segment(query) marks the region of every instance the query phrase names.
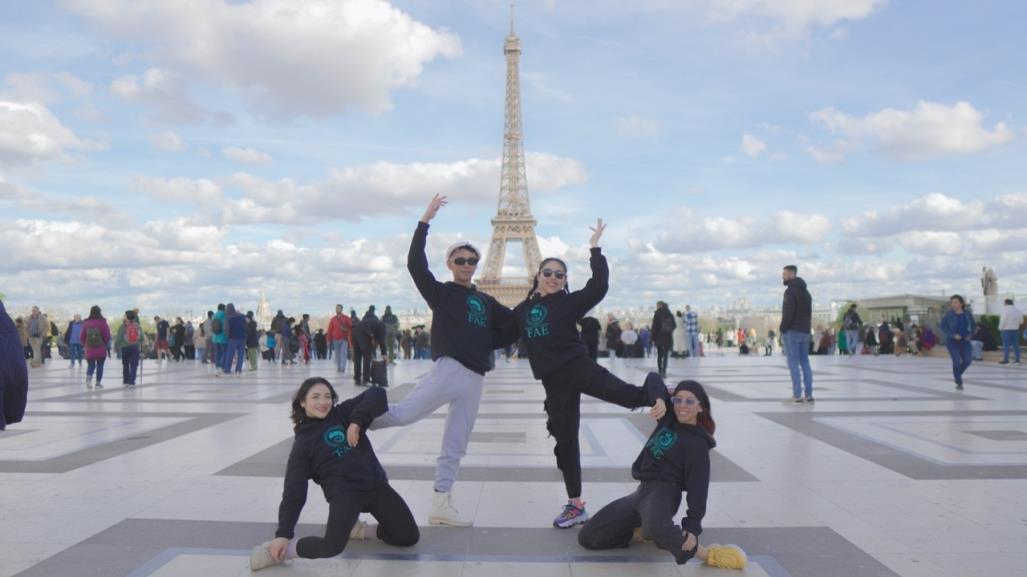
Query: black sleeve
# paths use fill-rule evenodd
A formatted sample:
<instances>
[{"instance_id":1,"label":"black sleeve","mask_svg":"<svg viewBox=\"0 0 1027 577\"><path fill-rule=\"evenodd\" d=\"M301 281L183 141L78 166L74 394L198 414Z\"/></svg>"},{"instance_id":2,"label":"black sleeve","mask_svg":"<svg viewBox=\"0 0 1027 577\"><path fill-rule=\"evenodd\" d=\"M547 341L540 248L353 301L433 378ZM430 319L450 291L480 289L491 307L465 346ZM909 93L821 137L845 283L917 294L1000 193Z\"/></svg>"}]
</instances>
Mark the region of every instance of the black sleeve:
<instances>
[{"instance_id":1,"label":"black sleeve","mask_svg":"<svg viewBox=\"0 0 1027 577\"><path fill-rule=\"evenodd\" d=\"M609 271L606 259L601 253L601 248L596 247L591 249L590 265L592 276L583 288L571 294L577 299L577 305L578 317L582 316L601 302L609 289Z\"/></svg>"},{"instance_id":2,"label":"black sleeve","mask_svg":"<svg viewBox=\"0 0 1027 577\"><path fill-rule=\"evenodd\" d=\"M782 319L779 328L781 333L788 331L794 322L796 311L796 302L795 295L791 293L791 287L785 291L782 309Z\"/></svg>"},{"instance_id":3,"label":"black sleeve","mask_svg":"<svg viewBox=\"0 0 1027 577\"><path fill-rule=\"evenodd\" d=\"M343 420L348 418L349 422L358 424L362 430L366 430L369 424L376 418L386 413L388 409L387 395L384 388L374 387L367 390L358 395L339 404L333 409Z\"/></svg>"},{"instance_id":4,"label":"black sleeve","mask_svg":"<svg viewBox=\"0 0 1027 577\"><path fill-rule=\"evenodd\" d=\"M434 306L438 299L439 289L440 284L431 273L425 252L427 235L429 224L419 221L413 236L408 254L407 268L418 290L429 306Z\"/></svg>"},{"instance_id":5,"label":"black sleeve","mask_svg":"<svg viewBox=\"0 0 1027 577\"><path fill-rule=\"evenodd\" d=\"M300 447L295 442L289 456L285 477L282 499L279 510L279 519L275 537L290 539L294 538L294 529L306 500L309 474L309 460Z\"/></svg>"},{"instance_id":6,"label":"black sleeve","mask_svg":"<svg viewBox=\"0 0 1027 577\"><path fill-rule=\"evenodd\" d=\"M681 522L681 527L694 535L702 534L702 527L701 523L706 511L708 490L710 478L710 463L708 450L700 449L690 463L686 475L685 484L687 508L686 515Z\"/></svg>"},{"instance_id":7,"label":"black sleeve","mask_svg":"<svg viewBox=\"0 0 1027 577\"><path fill-rule=\"evenodd\" d=\"M654 379L647 379L644 385L648 407L654 405L658 399L663 399L666 404L668 416L673 414L673 409L670 396L670 393L662 379Z\"/></svg>"}]
</instances>

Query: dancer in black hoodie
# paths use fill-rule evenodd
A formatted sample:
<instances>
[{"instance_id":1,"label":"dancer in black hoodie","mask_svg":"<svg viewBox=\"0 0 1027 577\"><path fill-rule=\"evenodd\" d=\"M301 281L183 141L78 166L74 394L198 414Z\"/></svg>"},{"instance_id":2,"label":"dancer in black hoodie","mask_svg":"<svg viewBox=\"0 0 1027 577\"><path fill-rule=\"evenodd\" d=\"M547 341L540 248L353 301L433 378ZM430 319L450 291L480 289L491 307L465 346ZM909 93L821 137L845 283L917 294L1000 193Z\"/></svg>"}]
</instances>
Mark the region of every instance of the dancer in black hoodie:
<instances>
[{"instance_id":1,"label":"dancer in black hoodie","mask_svg":"<svg viewBox=\"0 0 1027 577\"><path fill-rule=\"evenodd\" d=\"M361 512L368 512L379 521L376 536L389 545L412 546L419 540L419 530L407 505L391 486L364 432L373 419L387 411L387 399L384 388L372 388L337 405L338 396L328 381L320 377L312 377L303 382L292 401L292 418L295 423L295 438L288 461L277 529L274 540L255 547L251 553L251 569L255 571L295 557L326 558L341 554L350 538L363 539L369 527L358 519ZM294 529L307 496L308 478L321 486L330 509L324 537L307 536L293 542Z\"/></svg>"},{"instance_id":2,"label":"dancer in black hoodie","mask_svg":"<svg viewBox=\"0 0 1027 577\"><path fill-rule=\"evenodd\" d=\"M649 404L645 389L624 382L596 363L591 357L577 330L576 323L605 296L608 288L608 266L598 244L605 227L600 218L591 238L591 264L592 277L583 288L572 293L567 289L567 266L561 259L549 258L543 260L527 299L514 309L517 333L524 341L534 376L542 381L546 395L544 408L548 416L547 429L556 440L555 455L564 479L569 501L552 525L558 528L567 528L587 521L588 515L581 497L581 471L578 435L580 420L580 398L582 393L631 409L651 405L654 416L663 416L667 406L661 399ZM650 373L646 381L664 382L656 373ZM504 334L501 343L511 339L511 334Z\"/></svg>"},{"instance_id":3,"label":"dancer in black hoodie","mask_svg":"<svg viewBox=\"0 0 1027 577\"><path fill-rule=\"evenodd\" d=\"M746 556L736 545L703 547L698 544L698 537L702 532L702 520L705 514L710 477L709 451L716 446L713 436L715 429L709 398L702 386L695 381L685 380L678 384L672 398L662 382L648 381L645 387L651 401L660 399L673 405L673 411L669 411L660 419L632 467L632 478L641 481L636 491L605 506L583 527L579 535L579 542L584 548L596 550L627 547L635 537L635 530L640 529L640 538L654 541L658 547L671 553L677 563L682 564L695 556L711 565L727 568L745 568ZM687 511L679 526L674 523L673 516L680 506L682 492L686 493Z\"/></svg>"}]
</instances>

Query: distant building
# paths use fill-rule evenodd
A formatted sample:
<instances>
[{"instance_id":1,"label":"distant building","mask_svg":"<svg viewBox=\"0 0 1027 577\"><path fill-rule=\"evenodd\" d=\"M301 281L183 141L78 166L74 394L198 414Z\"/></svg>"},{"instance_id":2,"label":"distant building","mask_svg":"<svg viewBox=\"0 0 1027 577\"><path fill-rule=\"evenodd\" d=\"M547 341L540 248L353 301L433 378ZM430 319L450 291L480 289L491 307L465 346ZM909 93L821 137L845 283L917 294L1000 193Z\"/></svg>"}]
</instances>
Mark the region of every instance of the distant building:
<instances>
[{"instance_id":1,"label":"distant building","mask_svg":"<svg viewBox=\"0 0 1027 577\"><path fill-rule=\"evenodd\" d=\"M904 323L914 323L920 326L930 326L936 328L941 318L950 307L949 297L924 296L905 294L901 295L861 299L857 300L860 316L866 324L879 324L883 318L891 322L895 319L899 319Z\"/></svg>"}]
</instances>

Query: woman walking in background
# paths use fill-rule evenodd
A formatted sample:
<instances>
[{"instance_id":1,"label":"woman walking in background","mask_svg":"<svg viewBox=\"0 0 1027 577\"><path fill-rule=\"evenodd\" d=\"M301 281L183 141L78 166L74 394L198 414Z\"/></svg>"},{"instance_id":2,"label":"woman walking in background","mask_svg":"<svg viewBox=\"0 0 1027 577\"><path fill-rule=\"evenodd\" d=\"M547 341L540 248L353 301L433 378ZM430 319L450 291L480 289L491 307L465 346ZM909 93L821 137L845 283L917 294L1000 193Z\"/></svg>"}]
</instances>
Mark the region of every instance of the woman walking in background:
<instances>
[{"instance_id":1,"label":"woman walking in background","mask_svg":"<svg viewBox=\"0 0 1027 577\"><path fill-rule=\"evenodd\" d=\"M84 346L84 352L87 363L86 389L90 390L94 388L103 389L102 382L105 361L107 357L107 347L111 340L111 334L109 325L101 313L100 307L95 305L91 307L89 316L83 323L80 341ZM94 373L96 377L94 386L93 378Z\"/></svg>"}]
</instances>

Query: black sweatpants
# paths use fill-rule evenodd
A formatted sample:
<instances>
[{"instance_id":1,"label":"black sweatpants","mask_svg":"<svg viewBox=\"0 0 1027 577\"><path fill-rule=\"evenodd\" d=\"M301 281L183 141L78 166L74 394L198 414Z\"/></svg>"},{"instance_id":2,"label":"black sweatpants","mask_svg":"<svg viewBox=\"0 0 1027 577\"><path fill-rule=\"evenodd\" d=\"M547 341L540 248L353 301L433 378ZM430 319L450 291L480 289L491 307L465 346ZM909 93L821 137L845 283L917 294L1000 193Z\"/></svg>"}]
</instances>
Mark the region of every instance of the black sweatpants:
<instances>
[{"instance_id":1,"label":"black sweatpants","mask_svg":"<svg viewBox=\"0 0 1027 577\"><path fill-rule=\"evenodd\" d=\"M307 536L300 539L297 543L296 549L299 556L305 558L329 558L340 554L345 549L352 529L362 512L370 513L378 521L377 538L390 545L403 547L412 546L419 541L419 530L410 510L397 492L390 485L386 484L377 490L366 492L352 492L337 497L330 502L329 514L324 537Z\"/></svg>"},{"instance_id":2,"label":"black sweatpants","mask_svg":"<svg viewBox=\"0 0 1027 577\"><path fill-rule=\"evenodd\" d=\"M669 353L671 346L670 344L656 344L657 352L657 359L658 371L661 376L665 376L667 368Z\"/></svg>"},{"instance_id":3,"label":"black sweatpants","mask_svg":"<svg viewBox=\"0 0 1027 577\"><path fill-rule=\"evenodd\" d=\"M626 383L587 357L579 357L542 379L546 395L544 407L547 414L547 429L557 442L554 451L559 469L562 473L569 498L578 498L581 494L581 472L579 438L581 393L631 409L649 405L645 388Z\"/></svg>"},{"instance_id":4,"label":"black sweatpants","mask_svg":"<svg viewBox=\"0 0 1027 577\"><path fill-rule=\"evenodd\" d=\"M364 340L359 338L354 340L353 354L354 378L356 382L368 383L371 378L370 368L374 355L373 343L370 339Z\"/></svg>"},{"instance_id":5,"label":"black sweatpants","mask_svg":"<svg viewBox=\"0 0 1027 577\"><path fill-rule=\"evenodd\" d=\"M599 550L629 547L634 529L641 527L643 537L652 540L660 547L673 555L677 564L683 564L693 557L697 549L682 552L681 547L685 541L682 528L674 523L673 519L680 505L682 493L680 488L670 483L651 481L643 481L634 493L611 502L590 518L579 533L579 544L586 549Z\"/></svg>"}]
</instances>

